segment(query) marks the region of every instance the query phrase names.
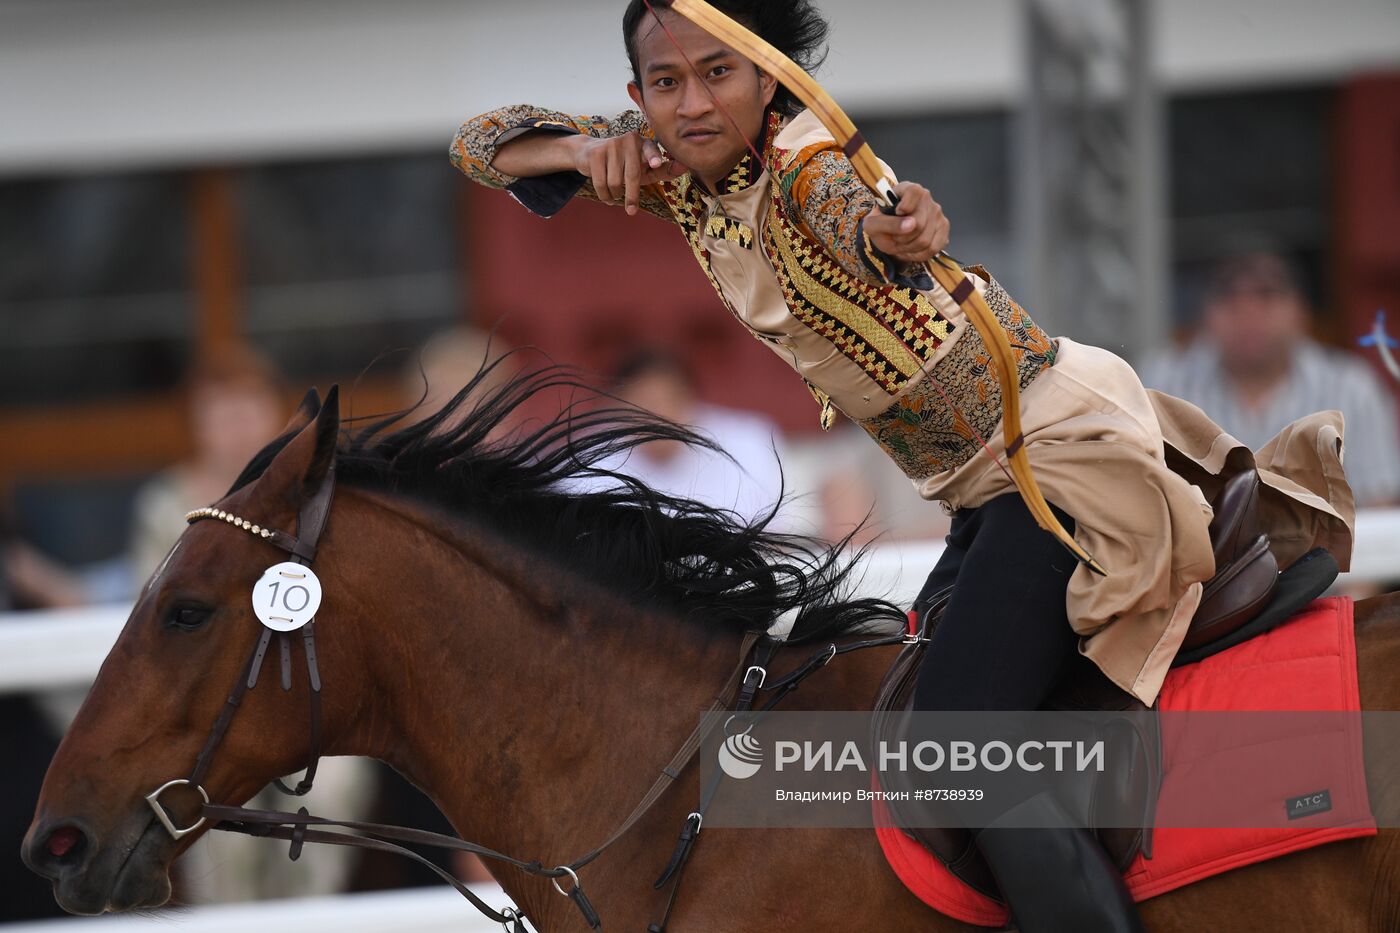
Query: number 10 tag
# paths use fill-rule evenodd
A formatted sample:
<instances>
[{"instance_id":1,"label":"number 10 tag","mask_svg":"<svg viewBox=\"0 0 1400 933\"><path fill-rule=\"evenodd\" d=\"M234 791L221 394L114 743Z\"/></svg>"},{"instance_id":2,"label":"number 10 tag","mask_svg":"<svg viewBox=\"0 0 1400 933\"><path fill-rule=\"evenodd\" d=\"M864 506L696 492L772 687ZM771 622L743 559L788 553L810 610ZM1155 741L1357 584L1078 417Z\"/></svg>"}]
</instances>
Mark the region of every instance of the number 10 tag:
<instances>
[{"instance_id":1,"label":"number 10 tag","mask_svg":"<svg viewBox=\"0 0 1400 933\"><path fill-rule=\"evenodd\" d=\"M309 567L295 562L283 562L269 567L255 585L252 594L253 608L260 621L270 629L281 632L288 632L298 629L313 619L321 602L322 590L318 579Z\"/></svg>"}]
</instances>

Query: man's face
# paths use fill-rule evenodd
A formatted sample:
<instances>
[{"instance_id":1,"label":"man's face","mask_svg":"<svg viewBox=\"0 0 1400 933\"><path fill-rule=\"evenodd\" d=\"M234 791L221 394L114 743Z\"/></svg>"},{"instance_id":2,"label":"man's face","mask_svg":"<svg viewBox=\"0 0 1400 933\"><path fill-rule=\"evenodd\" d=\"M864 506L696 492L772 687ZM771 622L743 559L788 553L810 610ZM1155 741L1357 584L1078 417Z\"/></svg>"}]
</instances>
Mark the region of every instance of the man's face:
<instances>
[{"instance_id":1,"label":"man's face","mask_svg":"<svg viewBox=\"0 0 1400 933\"><path fill-rule=\"evenodd\" d=\"M644 371L620 388L617 394L624 401L661 418L682 425L691 424L694 419L696 398L684 375L668 368L653 368ZM638 449L643 456L657 463L668 463L685 452L686 446L678 441L658 440L642 444Z\"/></svg>"},{"instance_id":2,"label":"man's face","mask_svg":"<svg viewBox=\"0 0 1400 933\"><path fill-rule=\"evenodd\" d=\"M1239 375L1247 375L1276 368L1281 361L1288 359L1295 345L1306 333L1307 312L1301 295L1286 284L1267 277L1250 275L1240 278L1208 304L1204 320L1209 335L1219 349L1226 369Z\"/></svg>"},{"instance_id":3,"label":"man's face","mask_svg":"<svg viewBox=\"0 0 1400 933\"><path fill-rule=\"evenodd\" d=\"M281 400L272 389L259 386L231 383L206 385L195 389L191 398L190 413L197 456L209 463L233 470L241 469L267 442L276 437L285 422L285 414Z\"/></svg>"},{"instance_id":4,"label":"man's face","mask_svg":"<svg viewBox=\"0 0 1400 933\"><path fill-rule=\"evenodd\" d=\"M643 18L635 38L641 84L630 83L627 90L635 103L643 110L662 147L711 187L727 175L748 149L749 143L760 143L765 109L776 91L776 81L706 31L674 13L662 11L663 29L652 16Z\"/></svg>"}]
</instances>

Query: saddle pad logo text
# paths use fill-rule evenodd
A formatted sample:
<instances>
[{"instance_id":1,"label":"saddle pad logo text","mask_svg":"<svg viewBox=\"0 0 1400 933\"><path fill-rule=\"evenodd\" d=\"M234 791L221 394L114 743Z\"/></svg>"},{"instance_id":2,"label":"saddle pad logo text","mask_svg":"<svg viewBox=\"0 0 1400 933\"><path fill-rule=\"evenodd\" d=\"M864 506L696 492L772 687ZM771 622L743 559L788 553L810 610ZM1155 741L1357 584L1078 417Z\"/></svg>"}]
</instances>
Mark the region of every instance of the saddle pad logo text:
<instances>
[{"instance_id":1,"label":"saddle pad logo text","mask_svg":"<svg viewBox=\"0 0 1400 933\"><path fill-rule=\"evenodd\" d=\"M1328 788L1320 791L1286 799L1287 816L1290 820L1317 813L1326 812L1332 810L1332 800Z\"/></svg>"}]
</instances>

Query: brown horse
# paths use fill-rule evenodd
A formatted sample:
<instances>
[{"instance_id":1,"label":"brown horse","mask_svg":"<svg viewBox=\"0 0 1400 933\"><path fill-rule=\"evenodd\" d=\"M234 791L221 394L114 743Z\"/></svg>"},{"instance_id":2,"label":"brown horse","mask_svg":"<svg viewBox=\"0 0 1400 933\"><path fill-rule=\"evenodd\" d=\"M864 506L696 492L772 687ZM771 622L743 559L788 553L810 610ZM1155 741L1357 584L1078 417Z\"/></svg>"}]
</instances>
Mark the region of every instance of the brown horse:
<instances>
[{"instance_id":1,"label":"brown horse","mask_svg":"<svg viewBox=\"0 0 1400 933\"><path fill-rule=\"evenodd\" d=\"M402 427L387 420L342 433L334 404L304 406L284 436L255 459L219 507L268 528L289 529L334 456L339 484L314 568L327 591L318 623L325 754L371 756L389 763L432 796L463 837L546 866L565 864L601 841L631 810L735 666L742 632L802 606L791 642L849 639L873 618L900 621L896 606L840 596L848 581L831 553L636 486L564 490L560 482L607 473L608 457L644 441L676 436L670 427L585 414L536 429L493 440L519 403L559 377L536 373L468 405L468 391L423 423ZM259 629L248 594L263 570L287 556L257 537L217 520L192 524L146 587L50 767L23 852L32 869L53 880L58 903L76 914L158 905L170 897L169 866L200 833L175 841L155 820L144 796L190 770ZM873 832L858 830L726 830L703 830L687 870L671 928L690 931L971 930L930 910L904 889L884 861ZM1384 829L1374 838L1336 843L1224 874L1140 905L1151 931L1400 930L1400 833ZM303 677L285 694L270 675L245 697L203 783L214 802L238 804L308 759L307 687ZM699 793L694 761L678 782L621 840L579 873L606 930L641 930L659 917L667 894L651 887ZM1400 613L1393 598L1360 602L1356 612L1362 700L1366 709L1400 709ZM868 709L894 648L855 651L816 673L784 709ZM585 929L578 912L546 879L494 866L502 886L541 931ZM1393 812L1400 786L1391 779L1370 787L1377 808ZM775 677L811 652L784 648L772 666ZM188 818L199 801L165 798Z\"/></svg>"}]
</instances>

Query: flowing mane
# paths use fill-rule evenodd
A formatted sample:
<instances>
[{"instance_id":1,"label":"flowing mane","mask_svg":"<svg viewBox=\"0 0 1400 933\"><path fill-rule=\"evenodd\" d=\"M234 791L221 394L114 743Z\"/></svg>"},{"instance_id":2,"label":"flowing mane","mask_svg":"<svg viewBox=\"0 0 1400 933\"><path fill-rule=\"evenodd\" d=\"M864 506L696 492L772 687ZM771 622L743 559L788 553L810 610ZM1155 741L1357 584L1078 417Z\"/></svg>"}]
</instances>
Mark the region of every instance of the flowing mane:
<instances>
[{"instance_id":1,"label":"flowing mane","mask_svg":"<svg viewBox=\"0 0 1400 933\"><path fill-rule=\"evenodd\" d=\"M669 612L698 624L729 631L768 626L781 614L798 611L788 641L798 643L863 631L877 624L903 623L904 611L886 600L848 596L859 561L842 556L848 539L833 546L809 536L771 530L778 505L751 521L701 502L662 493L606 466L641 444L662 439L724 452L705 437L634 408L598 404L609 397L586 386L572 369L550 363L503 380L497 372L505 356L483 366L460 392L429 416L413 419L416 408L389 415L355 419L338 444L336 472L338 483L424 502L449 516L466 518L592 579L640 606ZM568 394L559 417L497 436L528 401L544 392ZM243 470L230 492L255 480L293 436L289 433L269 443Z\"/></svg>"}]
</instances>

